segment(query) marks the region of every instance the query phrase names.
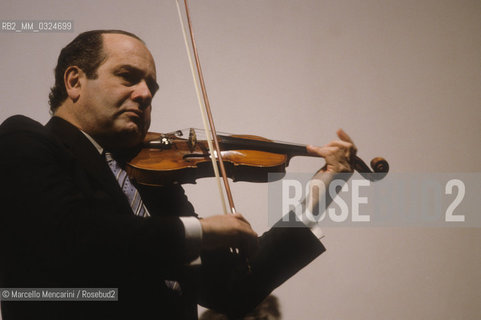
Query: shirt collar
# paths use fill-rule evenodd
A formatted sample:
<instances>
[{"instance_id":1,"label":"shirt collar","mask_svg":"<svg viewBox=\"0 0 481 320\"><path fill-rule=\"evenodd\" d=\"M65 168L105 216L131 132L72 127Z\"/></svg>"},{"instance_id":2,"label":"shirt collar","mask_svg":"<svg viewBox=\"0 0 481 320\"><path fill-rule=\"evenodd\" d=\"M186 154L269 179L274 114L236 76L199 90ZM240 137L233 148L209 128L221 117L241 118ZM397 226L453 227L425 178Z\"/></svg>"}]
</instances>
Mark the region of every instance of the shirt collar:
<instances>
[{"instance_id":1,"label":"shirt collar","mask_svg":"<svg viewBox=\"0 0 481 320\"><path fill-rule=\"evenodd\" d=\"M98 154L102 154L104 150L90 135L85 132L81 130L81 131L89 140L94 146L97 150L100 153Z\"/></svg>"}]
</instances>

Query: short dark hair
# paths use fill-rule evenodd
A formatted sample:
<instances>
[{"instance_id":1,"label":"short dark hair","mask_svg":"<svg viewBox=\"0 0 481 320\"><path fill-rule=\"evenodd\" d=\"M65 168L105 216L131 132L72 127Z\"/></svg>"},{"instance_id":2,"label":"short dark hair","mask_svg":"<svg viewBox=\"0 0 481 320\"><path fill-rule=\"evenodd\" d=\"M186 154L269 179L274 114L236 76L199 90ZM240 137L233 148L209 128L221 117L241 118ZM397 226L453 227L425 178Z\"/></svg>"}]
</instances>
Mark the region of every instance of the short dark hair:
<instances>
[{"instance_id":1,"label":"short dark hair","mask_svg":"<svg viewBox=\"0 0 481 320\"><path fill-rule=\"evenodd\" d=\"M120 30L92 30L80 34L65 47L61 50L54 73L55 75L55 85L51 88L49 96L50 111L52 115L67 98L67 93L64 81L64 73L69 66L77 66L84 72L89 79L95 79L97 76L97 68L105 61L106 56L103 50L103 43L102 34L123 34L139 40L143 42L139 37L132 33Z\"/></svg>"}]
</instances>

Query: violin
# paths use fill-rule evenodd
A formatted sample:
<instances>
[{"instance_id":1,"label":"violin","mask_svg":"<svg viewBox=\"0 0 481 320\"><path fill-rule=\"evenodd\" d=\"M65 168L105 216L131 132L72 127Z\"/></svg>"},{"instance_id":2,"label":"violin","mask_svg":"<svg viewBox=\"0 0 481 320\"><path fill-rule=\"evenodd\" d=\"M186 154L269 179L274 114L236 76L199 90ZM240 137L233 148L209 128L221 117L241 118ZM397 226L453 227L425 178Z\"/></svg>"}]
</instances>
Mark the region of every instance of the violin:
<instances>
[{"instance_id":1,"label":"violin","mask_svg":"<svg viewBox=\"0 0 481 320\"><path fill-rule=\"evenodd\" d=\"M195 183L198 178L213 177L214 173L211 163L211 155L203 130L191 128L168 133L159 133L149 132L144 139L143 147L137 155L126 164L126 172L140 184L158 186L166 185L172 183ZM315 156L307 152L305 145L274 141L255 135L246 135L217 133L217 138L220 149L221 156L227 176L234 181L261 182L274 181L268 173L284 173L292 156ZM384 159L378 156L371 161L372 171L358 156L353 156L351 160L352 167L367 179L373 181L382 179L389 170L389 163ZM216 162L221 158L214 151ZM274 176L278 179L282 178L282 174Z\"/></svg>"}]
</instances>

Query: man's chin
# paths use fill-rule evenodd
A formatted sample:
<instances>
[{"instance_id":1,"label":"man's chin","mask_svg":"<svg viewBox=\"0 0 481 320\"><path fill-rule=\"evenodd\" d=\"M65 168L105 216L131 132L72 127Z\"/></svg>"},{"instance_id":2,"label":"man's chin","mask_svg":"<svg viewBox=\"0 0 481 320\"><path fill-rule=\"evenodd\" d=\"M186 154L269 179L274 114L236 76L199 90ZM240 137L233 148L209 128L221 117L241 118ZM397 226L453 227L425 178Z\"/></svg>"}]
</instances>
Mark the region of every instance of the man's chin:
<instances>
[{"instance_id":1,"label":"man's chin","mask_svg":"<svg viewBox=\"0 0 481 320\"><path fill-rule=\"evenodd\" d=\"M141 144L145 136L144 132L137 124L130 123L129 125L117 131L114 138L112 142L116 148L131 148Z\"/></svg>"},{"instance_id":2,"label":"man's chin","mask_svg":"<svg viewBox=\"0 0 481 320\"><path fill-rule=\"evenodd\" d=\"M134 147L142 143L145 135L139 131L129 131L127 132L123 132L122 136L121 134L121 140L123 141L119 141L122 145L128 148Z\"/></svg>"}]
</instances>

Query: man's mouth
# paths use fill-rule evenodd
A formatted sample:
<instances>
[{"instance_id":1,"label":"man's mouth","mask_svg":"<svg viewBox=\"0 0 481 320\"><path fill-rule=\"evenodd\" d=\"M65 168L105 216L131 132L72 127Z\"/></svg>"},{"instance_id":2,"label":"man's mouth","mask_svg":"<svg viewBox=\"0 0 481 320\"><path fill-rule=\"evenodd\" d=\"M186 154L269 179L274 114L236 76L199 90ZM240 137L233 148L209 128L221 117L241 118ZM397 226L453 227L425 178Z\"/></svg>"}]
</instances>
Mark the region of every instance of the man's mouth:
<instances>
[{"instance_id":1,"label":"man's mouth","mask_svg":"<svg viewBox=\"0 0 481 320\"><path fill-rule=\"evenodd\" d=\"M130 117L138 118L142 118L142 112L138 110L130 109L132 110L127 110L123 112L128 115Z\"/></svg>"}]
</instances>

